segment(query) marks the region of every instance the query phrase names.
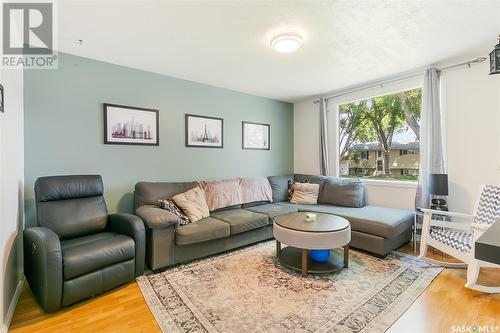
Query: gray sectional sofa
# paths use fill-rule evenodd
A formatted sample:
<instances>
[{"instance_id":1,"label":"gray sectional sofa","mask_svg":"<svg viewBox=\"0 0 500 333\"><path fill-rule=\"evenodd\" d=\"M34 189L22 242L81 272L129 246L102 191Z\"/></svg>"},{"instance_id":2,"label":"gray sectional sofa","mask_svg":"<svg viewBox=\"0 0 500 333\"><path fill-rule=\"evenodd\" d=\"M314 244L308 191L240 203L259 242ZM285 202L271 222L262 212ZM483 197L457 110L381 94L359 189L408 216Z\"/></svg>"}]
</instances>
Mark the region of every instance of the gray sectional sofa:
<instances>
[{"instance_id":1,"label":"gray sectional sofa","mask_svg":"<svg viewBox=\"0 0 500 333\"><path fill-rule=\"evenodd\" d=\"M209 217L187 225L180 226L175 215L156 206L157 200L166 199L195 187L195 182L138 182L135 187L135 201L136 215L143 219L146 229L146 262L152 270L156 270L179 263L185 262L272 238L272 225L274 217L291 212L304 211L318 212L342 216L350 221L352 230L352 247L364 250L379 256L383 256L410 240L413 215L410 211L366 205L364 185L358 180L297 174L293 175L268 177L273 193L273 202L257 202L227 207L211 212ZM301 205L288 202L288 181L320 183L320 193L317 205Z\"/></svg>"}]
</instances>

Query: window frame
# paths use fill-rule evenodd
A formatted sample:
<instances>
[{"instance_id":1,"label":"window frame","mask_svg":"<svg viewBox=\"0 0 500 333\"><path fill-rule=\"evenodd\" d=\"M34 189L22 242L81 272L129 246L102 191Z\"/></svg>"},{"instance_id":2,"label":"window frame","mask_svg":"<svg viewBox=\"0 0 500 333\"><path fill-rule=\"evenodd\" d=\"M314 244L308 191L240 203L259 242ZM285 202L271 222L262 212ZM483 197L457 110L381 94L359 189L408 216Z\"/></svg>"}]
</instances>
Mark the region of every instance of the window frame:
<instances>
[{"instance_id":1,"label":"window frame","mask_svg":"<svg viewBox=\"0 0 500 333\"><path fill-rule=\"evenodd\" d=\"M381 84L376 87L372 87L365 89L361 89L348 93L341 94L337 97L330 99L328 105L329 136L335 140L330 140L330 146L331 174L339 178L343 178L340 174L340 158L339 135L340 131L338 126L339 122L339 107L340 105L388 95L419 88L423 88L422 76L419 75L411 78L400 80L385 84ZM398 180L372 179L360 178L360 180L370 186L398 187L409 188L416 188L418 181L404 180ZM376 156L378 157L378 152Z\"/></svg>"}]
</instances>

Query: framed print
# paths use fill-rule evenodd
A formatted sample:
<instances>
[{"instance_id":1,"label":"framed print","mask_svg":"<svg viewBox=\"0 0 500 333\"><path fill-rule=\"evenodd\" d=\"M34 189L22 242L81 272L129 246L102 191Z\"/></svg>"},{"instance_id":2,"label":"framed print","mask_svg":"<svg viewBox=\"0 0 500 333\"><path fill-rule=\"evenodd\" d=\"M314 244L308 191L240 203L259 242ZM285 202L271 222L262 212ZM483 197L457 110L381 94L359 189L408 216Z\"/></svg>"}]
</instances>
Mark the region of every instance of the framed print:
<instances>
[{"instance_id":1,"label":"framed print","mask_svg":"<svg viewBox=\"0 0 500 333\"><path fill-rule=\"evenodd\" d=\"M159 145L159 110L144 108L104 103L103 105L104 111L104 144L139 145Z\"/></svg>"},{"instance_id":2,"label":"framed print","mask_svg":"<svg viewBox=\"0 0 500 333\"><path fill-rule=\"evenodd\" d=\"M0 112L4 113L4 89L3 85L0 84Z\"/></svg>"},{"instance_id":3,"label":"framed print","mask_svg":"<svg viewBox=\"0 0 500 333\"><path fill-rule=\"evenodd\" d=\"M223 148L223 119L219 118L204 116L189 114L185 114L185 133L186 147L194 147L217 148Z\"/></svg>"},{"instance_id":4,"label":"framed print","mask_svg":"<svg viewBox=\"0 0 500 333\"><path fill-rule=\"evenodd\" d=\"M257 123L242 121L242 148L245 149L266 150L270 150L270 124L265 124Z\"/></svg>"}]
</instances>

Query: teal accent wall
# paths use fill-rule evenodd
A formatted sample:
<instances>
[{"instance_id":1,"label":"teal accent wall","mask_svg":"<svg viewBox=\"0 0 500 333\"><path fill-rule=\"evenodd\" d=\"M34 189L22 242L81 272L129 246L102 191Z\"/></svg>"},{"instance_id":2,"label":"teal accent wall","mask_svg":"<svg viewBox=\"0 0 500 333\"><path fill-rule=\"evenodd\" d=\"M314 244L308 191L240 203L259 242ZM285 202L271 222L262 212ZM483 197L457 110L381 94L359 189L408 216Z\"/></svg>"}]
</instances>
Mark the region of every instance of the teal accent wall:
<instances>
[{"instance_id":1,"label":"teal accent wall","mask_svg":"<svg viewBox=\"0 0 500 333\"><path fill-rule=\"evenodd\" d=\"M39 176L73 174L101 174L104 180L106 201L110 212L133 212L133 187L139 181L182 181L233 177L238 176L263 176L293 173L293 104L233 91L67 54L59 53L59 70L24 70L25 176L26 225L34 225L35 214L33 189L35 181ZM160 110L160 146L103 145L103 106L105 102ZM224 119L224 149L185 147L184 116L187 113L220 117ZM242 121L269 123L271 127L271 147L270 151L242 150ZM215 67L213 75L218 75Z\"/></svg>"}]
</instances>

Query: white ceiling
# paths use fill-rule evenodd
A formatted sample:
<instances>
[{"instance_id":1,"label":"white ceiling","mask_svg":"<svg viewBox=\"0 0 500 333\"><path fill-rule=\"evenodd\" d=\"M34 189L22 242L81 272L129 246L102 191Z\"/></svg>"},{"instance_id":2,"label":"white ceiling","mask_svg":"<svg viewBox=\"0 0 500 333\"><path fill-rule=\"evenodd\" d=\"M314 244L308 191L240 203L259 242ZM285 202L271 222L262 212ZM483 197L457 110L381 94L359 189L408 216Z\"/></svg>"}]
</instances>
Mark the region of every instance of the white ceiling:
<instances>
[{"instance_id":1,"label":"white ceiling","mask_svg":"<svg viewBox=\"0 0 500 333\"><path fill-rule=\"evenodd\" d=\"M107 2L71 1L59 3L59 49L64 52L257 95L288 101L297 101L304 98L451 59L466 56L486 55L493 47L500 29L500 1L251 1L188 1L182 2L160 1ZM304 46L293 54L279 54L269 48L269 39L275 33L284 29L295 29L304 36ZM82 45L77 44L76 39L84 40Z\"/></svg>"}]
</instances>

